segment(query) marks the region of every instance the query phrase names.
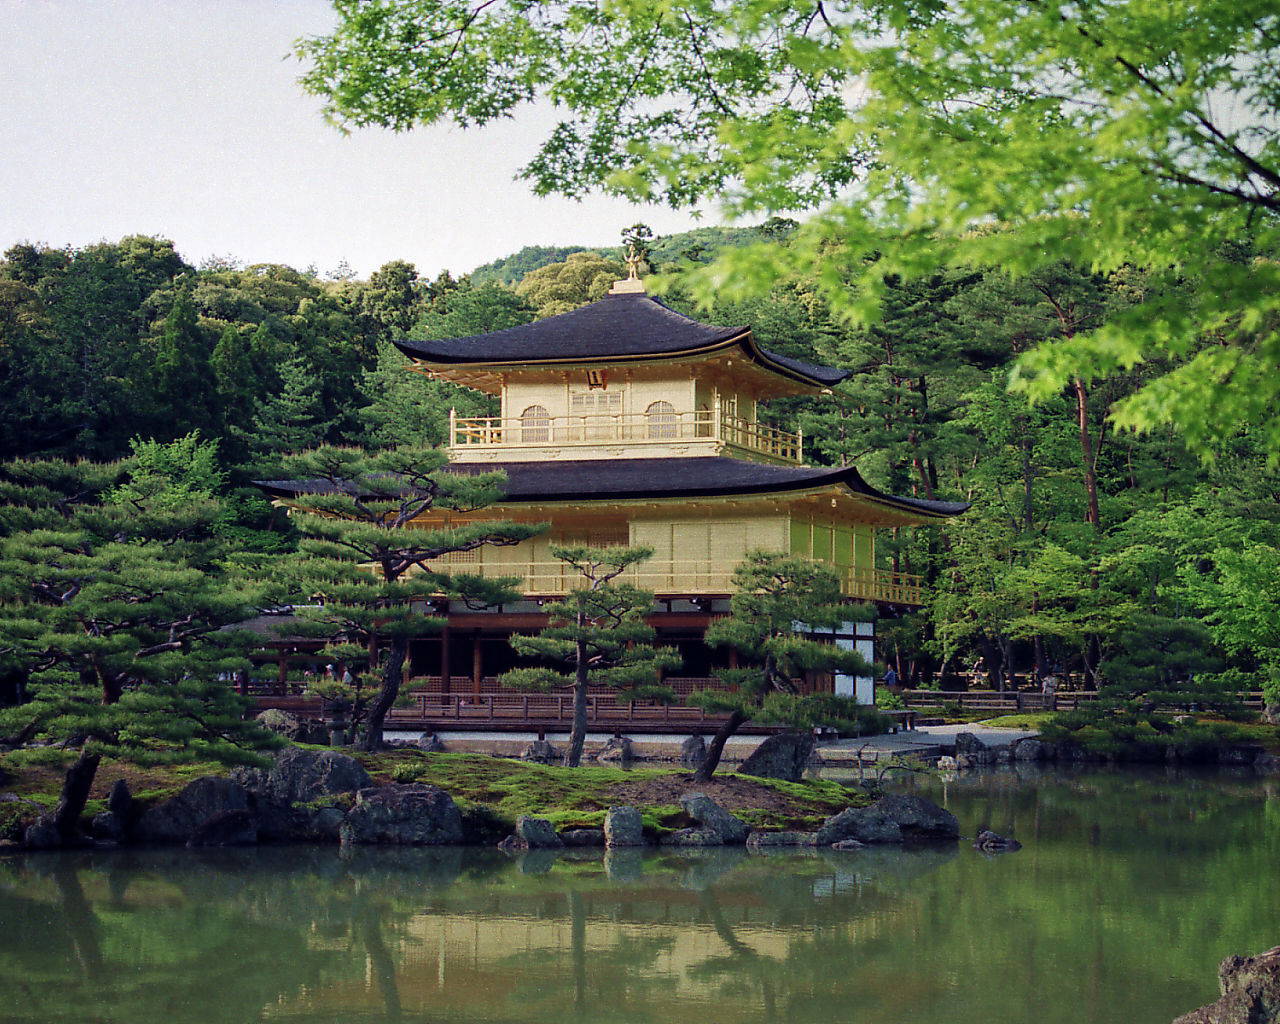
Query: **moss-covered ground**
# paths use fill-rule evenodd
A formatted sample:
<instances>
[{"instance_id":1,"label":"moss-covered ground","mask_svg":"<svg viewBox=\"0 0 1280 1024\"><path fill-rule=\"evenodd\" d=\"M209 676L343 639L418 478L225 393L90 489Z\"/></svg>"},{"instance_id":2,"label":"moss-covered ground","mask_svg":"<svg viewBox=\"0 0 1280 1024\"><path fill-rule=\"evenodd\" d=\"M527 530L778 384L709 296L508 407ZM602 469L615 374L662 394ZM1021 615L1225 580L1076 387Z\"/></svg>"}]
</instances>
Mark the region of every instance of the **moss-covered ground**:
<instances>
[{"instance_id":1,"label":"moss-covered ground","mask_svg":"<svg viewBox=\"0 0 1280 1024\"><path fill-rule=\"evenodd\" d=\"M449 792L461 808L470 831L486 838L508 834L521 814L548 818L557 828L601 827L609 807L628 803L640 808L648 832L657 835L693 824L680 808L680 797L687 791L701 791L757 828L812 829L833 813L868 802L865 792L830 781L816 780L794 783L757 779L721 770L710 783L695 784L688 773L669 767L620 767L590 764L571 769L478 754L449 753L431 754L405 749L393 749L370 755L347 750L362 761L376 782L425 782ZM24 825L56 804L64 772L73 757L68 752L48 750L0 754L0 789L9 799L0 802L0 838L17 839ZM102 761L85 817L103 810L110 789L117 779L126 779L135 798L144 805L168 797L201 775L223 775L230 769L209 762L144 767L117 760Z\"/></svg>"}]
</instances>

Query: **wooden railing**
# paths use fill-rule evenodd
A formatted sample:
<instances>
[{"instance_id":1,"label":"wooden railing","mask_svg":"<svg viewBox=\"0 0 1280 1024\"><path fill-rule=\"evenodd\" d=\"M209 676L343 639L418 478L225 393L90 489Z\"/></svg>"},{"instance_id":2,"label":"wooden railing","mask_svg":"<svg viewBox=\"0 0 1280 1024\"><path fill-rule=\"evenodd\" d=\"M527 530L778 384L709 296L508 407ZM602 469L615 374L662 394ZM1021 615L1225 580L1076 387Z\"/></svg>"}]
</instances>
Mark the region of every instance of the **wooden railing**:
<instances>
[{"instance_id":1,"label":"wooden railing","mask_svg":"<svg viewBox=\"0 0 1280 1024\"><path fill-rule=\"evenodd\" d=\"M739 562L698 559L670 559L652 558L629 568L619 579L659 595L726 595L732 592L732 574ZM560 560L498 563L466 561L446 563L442 560L438 568L481 575L487 578L507 577L516 579L516 588L528 598L555 597L589 585L587 580ZM843 595L858 600L871 600L918 606L922 601L922 577L911 574L843 566L830 566L841 578Z\"/></svg>"},{"instance_id":2,"label":"wooden railing","mask_svg":"<svg viewBox=\"0 0 1280 1024\"><path fill-rule=\"evenodd\" d=\"M605 413L536 417L487 417L461 418L450 412L450 448L466 450L481 448L526 447L546 448L620 443L654 445L696 441L723 442L788 462L801 463L803 459L803 435L712 410L687 412L612 414Z\"/></svg>"},{"instance_id":3,"label":"wooden railing","mask_svg":"<svg viewBox=\"0 0 1280 1024\"><path fill-rule=\"evenodd\" d=\"M556 725L572 722L573 698L567 694L443 694L419 693L414 695L410 707L394 709L387 717L388 724L408 720L425 720L439 726L464 726L468 724ZM592 726L614 728L624 725L656 725L676 727L690 727L721 721L724 716L708 715L703 709L679 704L663 704L651 701L620 703L615 696L591 694L587 698L587 721Z\"/></svg>"},{"instance_id":4,"label":"wooden railing","mask_svg":"<svg viewBox=\"0 0 1280 1024\"><path fill-rule=\"evenodd\" d=\"M1011 714L1053 709L1059 711L1073 710L1096 701L1099 695L1093 691L1083 692L1059 689L1052 698L1036 690L979 690L957 691L908 690L901 693L908 708L916 710L954 706L963 711L979 711L997 714ZM1248 709L1260 711L1264 703L1261 691L1239 693L1240 702ZM1161 710L1186 711L1195 701L1190 697L1185 705L1162 705Z\"/></svg>"}]
</instances>

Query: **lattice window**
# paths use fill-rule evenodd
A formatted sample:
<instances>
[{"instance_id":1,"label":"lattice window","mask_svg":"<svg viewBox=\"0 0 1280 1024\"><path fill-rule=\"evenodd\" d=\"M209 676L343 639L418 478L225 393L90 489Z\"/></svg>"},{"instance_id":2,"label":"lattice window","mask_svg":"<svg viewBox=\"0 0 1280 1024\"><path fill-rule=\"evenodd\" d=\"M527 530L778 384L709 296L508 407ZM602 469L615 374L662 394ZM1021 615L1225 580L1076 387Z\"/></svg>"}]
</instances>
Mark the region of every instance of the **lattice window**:
<instances>
[{"instance_id":1,"label":"lattice window","mask_svg":"<svg viewBox=\"0 0 1280 1024\"><path fill-rule=\"evenodd\" d=\"M520 418L521 426L521 443L544 443L550 440L550 418L547 409L539 405L534 405L525 409Z\"/></svg>"},{"instance_id":2,"label":"lattice window","mask_svg":"<svg viewBox=\"0 0 1280 1024\"><path fill-rule=\"evenodd\" d=\"M646 410L646 417L649 438L673 438L677 436L675 409L670 402L658 401L651 404Z\"/></svg>"}]
</instances>

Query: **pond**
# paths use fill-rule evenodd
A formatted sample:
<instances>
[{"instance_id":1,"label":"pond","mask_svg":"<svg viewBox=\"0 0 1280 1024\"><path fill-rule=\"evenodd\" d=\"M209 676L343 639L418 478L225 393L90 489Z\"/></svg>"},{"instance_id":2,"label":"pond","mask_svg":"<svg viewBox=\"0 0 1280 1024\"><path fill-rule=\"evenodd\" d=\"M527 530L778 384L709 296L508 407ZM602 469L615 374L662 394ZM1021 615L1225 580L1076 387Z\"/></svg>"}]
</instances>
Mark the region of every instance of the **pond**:
<instances>
[{"instance_id":1,"label":"pond","mask_svg":"<svg viewBox=\"0 0 1280 1024\"><path fill-rule=\"evenodd\" d=\"M1064 775L994 774L915 784L955 811L967 836L986 826L1024 842L1021 852L990 857L964 843L921 849L755 855L742 851L599 851L509 859L497 851L471 848L403 850L284 847L220 851L158 849L16 855L0 858L0 1021L195 1024L256 1021L644 1022L714 1024L761 1021L974 1024L991 1021L1160 1024L1216 997L1216 964L1231 952L1259 952L1280 942L1280 783L1236 776L1084 772Z\"/></svg>"}]
</instances>

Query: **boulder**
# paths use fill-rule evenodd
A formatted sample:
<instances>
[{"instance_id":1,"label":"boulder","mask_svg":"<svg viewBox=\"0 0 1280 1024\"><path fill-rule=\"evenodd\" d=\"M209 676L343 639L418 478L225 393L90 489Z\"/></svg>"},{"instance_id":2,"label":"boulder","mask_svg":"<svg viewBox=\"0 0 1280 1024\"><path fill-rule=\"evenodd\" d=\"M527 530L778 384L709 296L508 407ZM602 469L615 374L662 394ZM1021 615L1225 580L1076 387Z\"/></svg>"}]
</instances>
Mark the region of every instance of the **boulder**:
<instances>
[{"instance_id":1,"label":"boulder","mask_svg":"<svg viewBox=\"0 0 1280 1024\"><path fill-rule=\"evenodd\" d=\"M1251 745L1235 745L1222 748L1219 754L1219 764L1235 766L1252 766L1265 752L1261 746Z\"/></svg>"},{"instance_id":2,"label":"boulder","mask_svg":"<svg viewBox=\"0 0 1280 1024\"><path fill-rule=\"evenodd\" d=\"M561 760L562 755L554 748L550 742L544 739L539 739L529 744L520 756L520 760L548 764L555 763Z\"/></svg>"},{"instance_id":3,"label":"boulder","mask_svg":"<svg viewBox=\"0 0 1280 1024\"><path fill-rule=\"evenodd\" d=\"M1012 756L1013 760L1022 762L1027 761L1040 761L1045 760L1046 756L1045 744L1036 737L1028 737L1017 741L1012 746Z\"/></svg>"},{"instance_id":4,"label":"boulder","mask_svg":"<svg viewBox=\"0 0 1280 1024\"><path fill-rule=\"evenodd\" d=\"M23 843L28 849L39 850L48 850L60 848L62 844L62 837L56 825L53 815L41 815L30 825L26 828L23 834Z\"/></svg>"},{"instance_id":5,"label":"boulder","mask_svg":"<svg viewBox=\"0 0 1280 1024\"><path fill-rule=\"evenodd\" d=\"M625 805L610 808L606 816L604 830L606 847L636 847L644 844L643 826L641 814L635 807Z\"/></svg>"},{"instance_id":6,"label":"boulder","mask_svg":"<svg viewBox=\"0 0 1280 1024\"><path fill-rule=\"evenodd\" d=\"M867 845L854 839L845 839L834 842L830 845L830 849L841 852L850 852L865 849Z\"/></svg>"},{"instance_id":7,"label":"boulder","mask_svg":"<svg viewBox=\"0 0 1280 1024\"><path fill-rule=\"evenodd\" d=\"M331 750L315 751L290 746L279 753L272 769L239 769L231 776L250 793L250 804L257 817L260 837L266 839L338 839L342 822L350 803L349 799L336 799L373 786L373 781L361 764L350 756Z\"/></svg>"},{"instance_id":8,"label":"boulder","mask_svg":"<svg viewBox=\"0 0 1280 1024\"><path fill-rule=\"evenodd\" d=\"M136 811L130 789L126 780L122 778L116 780L109 793L107 807L109 812L115 815L116 819L122 826L127 827L131 823Z\"/></svg>"},{"instance_id":9,"label":"boulder","mask_svg":"<svg viewBox=\"0 0 1280 1024\"><path fill-rule=\"evenodd\" d=\"M724 845L724 839L716 830L709 828L688 828L677 831L666 836L661 840L662 845L680 847L712 847Z\"/></svg>"},{"instance_id":10,"label":"boulder","mask_svg":"<svg viewBox=\"0 0 1280 1024\"><path fill-rule=\"evenodd\" d=\"M1262 720L1268 724L1276 725L1280 725L1280 703L1267 702L1265 705L1261 714Z\"/></svg>"},{"instance_id":11,"label":"boulder","mask_svg":"<svg viewBox=\"0 0 1280 1024\"><path fill-rule=\"evenodd\" d=\"M516 836L525 846L531 849L556 849L563 848L564 844L548 820L527 815L523 815L518 818L516 828Z\"/></svg>"},{"instance_id":12,"label":"boulder","mask_svg":"<svg viewBox=\"0 0 1280 1024\"><path fill-rule=\"evenodd\" d=\"M793 730L769 737L748 757L738 770L739 774L797 782L801 781L814 749L814 738L811 732Z\"/></svg>"},{"instance_id":13,"label":"boulder","mask_svg":"<svg viewBox=\"0 0 1280 1024\"><path fill-rule=\"evenodd\" d=\"M248 810L229 810L216 813L196 827L187 842L187 847L221 847L255 845L258 840L258 826L255 818Z\"/></svg>"},{"instance_id":14,"label":"boulder","mask_svg":"<svg viewBox=\"0 0 1280 1024\"><path fill-rule=\"evenodd\" d=\"M900 843L903 839L901 830L896 823L876 808L874 804L865 808L849 808L826 820L816 834L816 845L827 846L846 840L857 840L860 844L877 843Z\"/></svg>"},{"instance_id":15,"label":"boulder","mask_svg":"<svg viewBox=\"0 0 1280 1024\"><path fill-rule=\"evenodd\" d=\"M1253 957L1233 955L1223 960L1219 966L1219 985L1221 997L1217 1002L1207 1005L1178 1018L1173 1024L1277 1024L1280 1020L1280 946Z\"/></svg>"},{"instance_id":16,"label":"boulder","mask_svg":"<svg viewBox=\"0 0 1280 1024\"><path fill-rule=\"evenodd\" d=\"M781 848L810 847L815 846L817 833L813 832L783 831L765 831L755 830L750 833L746 841L746 848L756 850L762 849Z\"/></svg>"},{"instance_id":17,"label":"boulder","mask_svg":"<svg viewBox=\"0 0 1280 1024\"><path fill-rule=\"evenodd\" d=\"M1007 763L1011 757L1010 746L989 746L974 734L966 732L956 734L956 759L965 758L971 766L998 764L1003 759Z\"/></svg>"},{"instance_id":18,"label":"boulder","mask_svg":"<svg viewBox=\"0 0 1280 1024\"><path fill-rule=\"evenodd\" d=\"M889 795L864 808L849 808L828 819L817 833L817 845L828 846L842 840L853 839L863 843L889 843L956 839L959 835L958 822L954 815L925 798L914 796Z\"/></svg>"},{"instance_id":19,"label":"boulder","mask_svg":"<svg viewBox=\"0 0 1280 1024\"><path fill-rule=\"evenodd\" d=\"M705 761L707 752L706 744L701 734L696 734L687 738L682 744L680 750L680 764L687 769L696 769Z\"/></svg>"},{"instance_id":20,"label":"boulder","mask_svg":"<svg viewBox=\"0 0 1280 1024\"><path fill-rule=\"evenodd\" d=\"M438 736L433 733L425 734L417 740L417 747L424 752L431 753L437 753L444 752L446 748Z\"/></svg>"},{"instance_id":21,"label":"boulder","mask_svg":"<svg viewBox=\"0 0 1280 1024\"><path fill-rule=\"evenodd\" d=\"M1270 754L1264 753L1257 758L1253 764L1254 771L1263 775L1280 775L1280 757Z\"/></svg>"},{"instance_id":22,"label":"boulder","mask_svg":"<svg viewBox=\"0 0 1280 1024\"><path fill-rule=\"evenodd\" d=\"M95 840L110 843L123 843L126 838L126 830L119 818L113 811L109 810L95 815L92 819L90 833Z\"/></svg>"},{"instance_id":23,"label":"boulder","mask_svg":"<svg viewBox=\"0 0 1280 1024\"><path fill-rule=\"evenodd\" d=\"M559 834L564 846L569 847L601 847L605 845L606 839L605 830L596 828L567 829Z\"/></svg>"},{"instance_id":24,"label":"boulder","mask_svg":"<svg viewBox=\"0 0 1280 1024\"><path fill-rule=\"evenodd\" d=\"M1022 844L1015 839L1005 838L990 830L980 830L973 843L973 848L982 852L995 853L1012 852L1022 849Z\"/></svg>"},{"instance_id":25,"label":"boulder","mask_svg":"<svg viewBox=\"0 0 1280 1024\"><path fill-rule=\"evenodd\" d=\"M705 829L710 829L719 836L721 843L732 844L744 844L751 830L746 823L723 809L709 797L699 792L692 792L681 795L681 807L692 819Z\"/></svg>"},{"instance_id":26,"label":"boulder","mask_svg":"<svg viewBox=\"0 0 1280 1024\"><path fill-rule=\"evenodd\" d=\"M178 795L147 810L138 819L132 831L132 839L143 841L186 843L197 828L216 814L234 810L249 811L249 795L245 788L237 782L227 778L202 777L189 784Z\"/></svg>"},{"instance_id":27,"label":"boulder","mask_svg":"<svg viewBox=\"0 0 1280 1024\"><path fill-rule=\"evenodd\" d=\"M608 739L604 746L596 756L596 760L601 763L617 763L622 766L628 766L633 760L633 746L630 738L622 736L615 736Z\"/></svg>"},{"instance_id":28,"label":"boulder","mask_svg":"<svg viewBox=\"0 0 1280 1024\"><path fill-rule=\"evenodd\" d=\"M449 794L436 787L418 783L389 785L362 789L356 793L355 804L341 823L340 838L344 844L442 845L462 842L461 814Z\"/></svg>"}]
</instances>

